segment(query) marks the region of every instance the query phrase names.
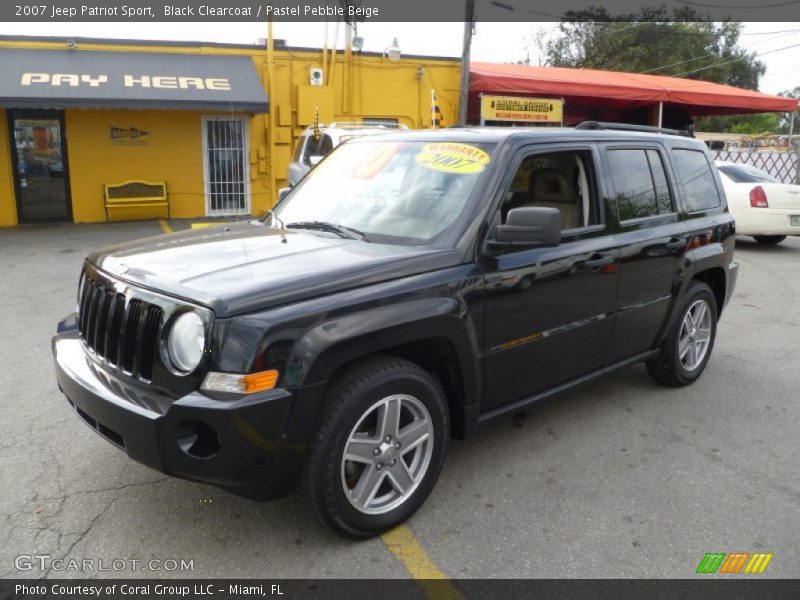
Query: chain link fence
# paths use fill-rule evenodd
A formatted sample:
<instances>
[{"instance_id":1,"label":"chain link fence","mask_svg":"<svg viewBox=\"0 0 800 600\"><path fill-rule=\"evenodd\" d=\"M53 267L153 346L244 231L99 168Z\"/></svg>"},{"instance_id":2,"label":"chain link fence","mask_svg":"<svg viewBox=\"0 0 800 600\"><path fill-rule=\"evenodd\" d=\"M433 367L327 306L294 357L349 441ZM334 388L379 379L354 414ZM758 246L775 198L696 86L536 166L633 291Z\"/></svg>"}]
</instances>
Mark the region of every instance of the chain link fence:
<instances>
[{"instance_id":1,"label":"chain link fence","mask_svg":"<svg viewBox=\"0 0 800 600\"><path fill-rule=\"evenodd\" d=\"M758 152L736 151L714 151L714 159L735 163L741 163L751 165L765 171L784 183L800 184L800 167L798 163L800 156L797 152Z\"/></svg>"}]
</instances>

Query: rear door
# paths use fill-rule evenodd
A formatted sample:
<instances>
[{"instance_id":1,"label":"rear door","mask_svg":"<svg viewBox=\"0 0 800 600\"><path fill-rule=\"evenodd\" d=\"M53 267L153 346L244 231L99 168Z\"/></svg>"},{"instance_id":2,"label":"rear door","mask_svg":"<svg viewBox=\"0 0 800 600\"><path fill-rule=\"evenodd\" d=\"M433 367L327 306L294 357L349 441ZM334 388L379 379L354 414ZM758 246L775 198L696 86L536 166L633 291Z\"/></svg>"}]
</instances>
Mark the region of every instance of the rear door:
<instances>
[{"instance_id":1,"label":"rear door","mask_svg":"<svg viewBox=\"0 0 800 600\"><path fill-rule=\"evenodd\" d=\"M485 361L485 389L482 410L492 409L558 385L600 367L610 339L618 278L616 267L618 254L613 236L607 226L598 185L598 154L595 145L558 146L547 150L521 150L509 173L501 206L496 219L504 220L508 210L522 206L548 206L558 208L562 218L562 242L558 247L511 250L480 258L486 281L484 353Z\"/></svg>"},{"instance_id":2,"label":"rear door","mask_svg":"<svg viewBox=\"0 0 800 600\"><path fill-rule=\"evenodd\" d=\"M654 144L608 144L603 147L607 175L608 203L616 213L618 224L616 239L620 253L620 276L614 331L605 364L611 364L652 348L655 344L671 305L679 290L681 262L689 240L688 229L680 216L676 202L675 183L670 179L664 147Z\"/></svg>"}]
</instances>

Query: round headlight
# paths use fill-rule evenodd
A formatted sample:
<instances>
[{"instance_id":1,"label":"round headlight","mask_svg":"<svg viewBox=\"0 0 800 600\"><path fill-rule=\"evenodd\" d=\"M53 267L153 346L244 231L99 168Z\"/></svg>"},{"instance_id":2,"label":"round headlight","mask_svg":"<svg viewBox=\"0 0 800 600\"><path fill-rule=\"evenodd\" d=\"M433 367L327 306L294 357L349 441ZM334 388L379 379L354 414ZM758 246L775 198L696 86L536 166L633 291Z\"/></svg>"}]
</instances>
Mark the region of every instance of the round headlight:
<instances>
[{"instance_id":1,"label":"round headlight","mask_svg":"<svg viewBox=\"0 0 800 600\"><path fill-rule=\"evenodd\" d=\"M177 318L171 328L168 340L168 351L171 362L179 370L186 373L192 372L199 364L202 358L205 345L205 326L198 314L194 312L187 312Z\"/></svg>"}]
</instances>

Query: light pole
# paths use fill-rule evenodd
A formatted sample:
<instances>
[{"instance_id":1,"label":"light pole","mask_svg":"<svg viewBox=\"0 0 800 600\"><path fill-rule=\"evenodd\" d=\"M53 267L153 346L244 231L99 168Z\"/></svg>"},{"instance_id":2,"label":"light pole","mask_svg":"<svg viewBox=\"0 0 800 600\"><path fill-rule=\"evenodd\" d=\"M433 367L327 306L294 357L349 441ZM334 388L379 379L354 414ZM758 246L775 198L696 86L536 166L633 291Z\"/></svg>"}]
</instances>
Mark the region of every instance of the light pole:
<instances>
[{"instance_id":1,"label":"light pole","mask_svg":"<svg viewBox=\"0 0 800 600\"><path fill-rule=\"evenodd\" d=\"M467 120L467 111L469 84L470 56L471 42L474 26L474 12L475 4L474 0L465 0L465 15L461 67L460 89L458 113L458 124L465 125Z\"/></svg>"}]
</instances>

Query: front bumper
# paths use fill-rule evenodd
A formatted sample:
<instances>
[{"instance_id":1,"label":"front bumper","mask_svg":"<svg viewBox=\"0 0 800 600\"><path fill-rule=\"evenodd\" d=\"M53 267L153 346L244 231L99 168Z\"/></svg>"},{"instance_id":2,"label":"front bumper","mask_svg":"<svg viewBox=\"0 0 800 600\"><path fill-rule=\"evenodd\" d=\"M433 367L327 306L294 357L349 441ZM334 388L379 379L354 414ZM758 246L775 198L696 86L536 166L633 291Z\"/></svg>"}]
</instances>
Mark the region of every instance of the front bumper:
<instances>
[{"instance_id":1,"label":"front bumper","mask_svg":"<svg viewBox=\"0 0 800 600\"><path fill-rule=\"evenodd\" d=\"M108 373L88 357L76 330L65 326L63 321L52 343L58 385L80 417L93 429L136 461L172 476L214 484L245 496L267 498L282 495L290 490L298 475L304 447L286 442L284 434L293 403L293 393L284 389L276 389L227 401L214 400L196 391L174 401L148 389L144 384L134 384Z\"/></svg>"}]
</instances>

